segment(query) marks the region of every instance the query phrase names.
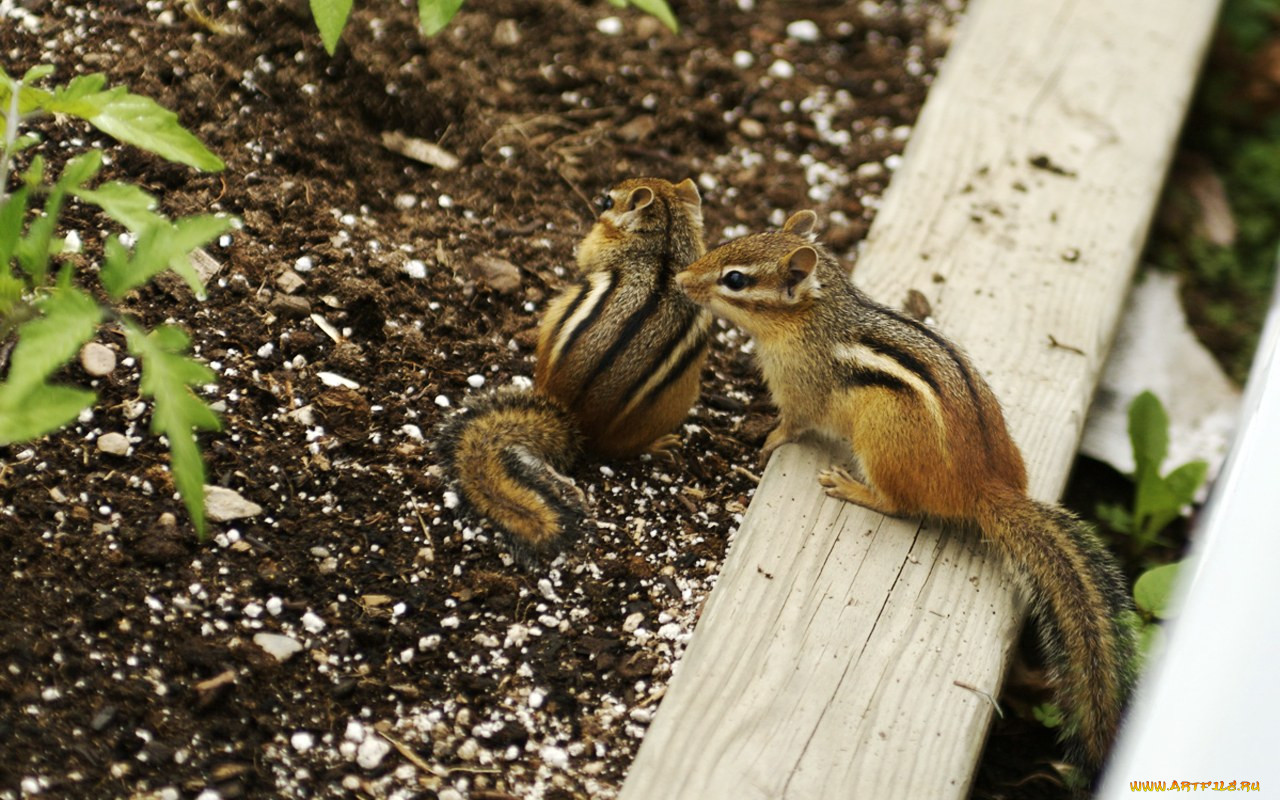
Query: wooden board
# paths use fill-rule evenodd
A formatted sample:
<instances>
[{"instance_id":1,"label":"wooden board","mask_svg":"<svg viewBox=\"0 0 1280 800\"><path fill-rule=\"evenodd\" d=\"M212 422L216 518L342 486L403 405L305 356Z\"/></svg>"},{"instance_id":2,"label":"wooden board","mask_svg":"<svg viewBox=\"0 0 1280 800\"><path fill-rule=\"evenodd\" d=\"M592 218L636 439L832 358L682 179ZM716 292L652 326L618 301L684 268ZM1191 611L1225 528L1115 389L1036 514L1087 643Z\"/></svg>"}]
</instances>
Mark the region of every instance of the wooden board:
<instances>
[{"instance_id":1,"label":"wooden board","mask_svg":"<svg viewBox=\"0 0 1280 800\"><path fill-rule=\"evenodd\" d=\"M872 297L900 306L910 288L929 299L939 328L965 347L1004 403L1014 437L1026 453L1034 496L1057 497L1075 452L1086 411L1147 229L1217 10L1217 0L974 0L926 105L853 277ZM1010 583L976 537L877 515L824 497L814 479L833 454L811 444L780 448L769 466L681 663L620 794L623 800L686 798L737 800L795 798L949 798L966 796L1021 617Z\"/></svg>"}]
</instances>

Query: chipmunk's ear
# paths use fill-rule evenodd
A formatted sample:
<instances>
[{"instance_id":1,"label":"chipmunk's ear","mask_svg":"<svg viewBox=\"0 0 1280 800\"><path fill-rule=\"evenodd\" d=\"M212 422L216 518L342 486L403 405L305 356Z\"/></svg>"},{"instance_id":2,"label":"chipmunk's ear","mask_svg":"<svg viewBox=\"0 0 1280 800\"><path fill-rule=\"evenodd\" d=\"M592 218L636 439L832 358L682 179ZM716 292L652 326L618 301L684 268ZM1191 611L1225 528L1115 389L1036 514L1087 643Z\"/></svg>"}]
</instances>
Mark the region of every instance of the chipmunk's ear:
<instances>
[{"instance_id":1,"label":"chipmunk's ear","mask_svg":"<svg viewBox=\"0 0 1280 800\"><path fill-rule=\"evenodd\" d=\"M786 271L786 277L783 283L787 293L788 297L795 297L797 289L805 287L818 289L817 277L815 271L819 258L817 251L814 247L806 245L795 249L782 261Z\"/></svg>"},{"instance_id":2,"label":"chipmunk's ear","mask_svg":"<svg viewBox=\"0 0 1280 800\"><path fill-rule=\"evenodd\" d=\"M674 189L677 196L680 200L696 209L700 209L701 203L701 199L700 194L696 185L692 179L687 178L674 186Z\"/></svg>"},{"instance_id":3,"label":"chipmunk's ear","mask_svg":"<svg viewBox=\"0 0 1280 800\"><path fill-rule=\"evenodd\" d=\"M653 201L655 196L653 190L646 186L642 186L633 190L627 200L622 209L624 211L638 211L650 205Z\"/></svg>"},{"instance_id":4,"label":"chipmunk's ear","mask_svg":"<svg viewBox=\"0 0 1280 800\"><path fill-rule=\"evenodd\" d=\"M783 231L800 236L811 236L817 223L817 216L815 212L806 209L797 212L790 216L784 224Z\"/></svg>"}]
</instances>

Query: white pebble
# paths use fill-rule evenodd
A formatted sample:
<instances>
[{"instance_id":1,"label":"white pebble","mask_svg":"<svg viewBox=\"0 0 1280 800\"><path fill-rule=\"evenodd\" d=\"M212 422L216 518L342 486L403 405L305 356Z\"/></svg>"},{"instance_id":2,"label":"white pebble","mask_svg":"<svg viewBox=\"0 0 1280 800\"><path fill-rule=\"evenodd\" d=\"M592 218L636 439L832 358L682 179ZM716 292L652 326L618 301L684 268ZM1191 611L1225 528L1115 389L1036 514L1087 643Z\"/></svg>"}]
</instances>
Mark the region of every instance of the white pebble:
<instances>
[{"instance_id":1,"label":"white pebble","mask_svg":"<svg viewBox=\"0 0 1280 800\"><path fill-rule=\"evenodd\" d=\"M260 347L256 352L257 356L264 359L270 357L274 351L274 347L273 343L269 342Z\"/></svg>"},{"instance_id":2,"label":"white pebble","mask_svg":"<svg viewBox=\"0 0 1280 800\"><path fill-rule=\"evenodd\" d=\"M344 732L344 739L359 744L366 738L366 731L363 725L357 720L350 720L348 723Z\"/></svg>"},{"instance_id":3,"label":"white pebble","mask_svg":"<svg viewBox=\"0 0 1280 800\"><path fill-rule=\"evenodd\" d=\"M295 261L294 269L300 272L306 272L312 270L314 266L313 259L309 256L301 256Z\"/></svg>"},{"instance_id":4,"label":"white pebble","mask_svg":"<svg viewBox=\"0 0 1280 800\"><path fill-rule=\"evenodd\" d=\"M273 616L279 615L283 609L283 601L278 597L272 596L266 602L266 610Z\"/></svg>"},{"instance_id":5,"label":"white pebble","mask_svg":"<svg viewBox=\"0 0 1280 800\"><path fill-rule=\"evenodd\" d=\"M768 73L772 76L781 79L788 79L794 76L795 70L793 65L788 61L784 59L777 59L769 66Z\"/></svg>"},{"instance_id":6,"label":"white pebble","mask_svg":"<svg viewBox=\"0 0 1280 800\"><path fill-rule=\"evenodd\" d=\"M311 749L314 744L314 738L312 734L306 731L297 731L291 737L291 744L296 751L301 752L305 752Z\"/></svg>"},{"instance_id":7,"label":"white pebble","mask_svg":"<svg viewBox=\"0 0 1280 800\"><path fill-rule=\"evenodd\" d=\"M296 653L303 649L302 644L290 636L262 632L254 635L253 642L258 646L281 662L286 661Z\"/></svg>"},{"instance_id":8,"label":"white pebble","mask_svg":"<svg viewBox=\"0 0 1280 800\"><path fill-rule=\"evenodd\" d=\"M569 765L569 760L567 751L563 748L552 746L546 746L540 749L540 756L543 763L551 767L563 770L567 769Z\"/></svg>"},{"instance_id":9,"label":"white pebble","mask_svg":"<svg viewBox=\"0 0 1280 800\"><path fill-rule=\"evenodd\" d=\"M326 386L333 387L343 387L351 389L356 389L360 388L360 384L336 373L331 372L321 371L316 374Z\"/></svg>"},{"instance_id":10,"label":"white pebble","mask_svg":"<svg viewBox=\"0 0 1280 800\"><path fill-rule=\"evenodd\" d=\"M410 438L417 441L424 441L424 436L419 426L409 423L407 423L400 428L400 431Z\"/></svg>"},{"instance_id":11,"label":"white pebble","mask_svg":"<svg viewBox=\"0 0 1280 800\"><path fill-rule=\"evenodd\" d=\"M732 59L736 68L745 70L753 65L755 60L754 56L751 52L743 50L739 50L734 53Z\"/></svg>"},{"instance_id":12,"label":"white pebble","mask_svg":"<svg viewBox=\"0 0 1280 800\"><path fill-rule=\"evenodd\" d=\"M89 342L82 347L80 354L81 364L87 373L96 377L103 377L112 373L116 365L116 355L109 347L97 342Z\"/></svg>"},{"instance_id":13,"label":"white pebble","mask_svg":"<svg viewBox=\"0 0 1280 800\"><path fill-rule=\"evenodd\" d=\"M112 455L121 456L127 455L130 446L127 437L117 432L109 432L100 436L97 441L97 447L99 451Z\"/></svg>"},{"instance_id":14,"label":"white pebble","mask_svg":"<svg viewBox=\"0 0 1280 800\"><path fill-rule=\"evenodd\" d=\"M307 631L313 634L317 634L323 630L326 626L325 621L309 609L301 618L302 625Z\"/></svg>"},{"instance_id":15,"label":"white pebble","mask_svg":"<svg viewBox=\"0 0 1280 800\"><path fill-rule=\"evenodd\" d=\"M406 210L413 208L417 205L418 201L416 195L405 193L395 195L393 200L393 204L397 209Z\"/></svg>"},{"instance_id":16,"label":"white pebble","mask_svg":"<svg viewBox=\"0 0 1280 800\"><path fill-rule=\"evenodd\" d=\"M467 377L467 383L473 388L480 388L485 384L485 380L484 376L477 374L473 374Z\"/></svg>"},{"instance_id":17,"label":"white pebble","mask_svg":"<svg viewBox=\"0 0 1280 800\"><path fill-rule=\"evenodd\" d=\"M460 621L458 617L453 615L441 619L440 623L441 627L448 629L455 629L459 627Z\"/></svg>"},{"instance_id":18,"label":"white pebble","mask_svg":"<svg viewBox=\"0 0 1280 800\"><path fill-rule=\"evenodd\" d=\"M422 279L426 277L427 272L425 263L420 260L413 259L407 261L403 266L404 271L411 279Z\"/></svg>"},{"instance_id":19,"label":"white pebble","mask_svg":"<svg viewBox=\"0 0 1280 800\"><path fill-rule=\"evenodd\" d=\"M788 24L786 30L788 36L799 41L814 42L820 38L820 31L816 23L810 20L804 19L794 21Z\"/></svg>"},{"instance_id":20,"label":"white pebble","mask_svg":"<svg viewBox=\"0 0 1280 800\"><path fill-rule=\"evenodd\" d=\"M446 490L443 494L443 503L446 509L454 509L458 507L460 503L459 495L455 492Z\"/></svg>"},{"instance_id":21,"label":"white pebble","mask_svg":"<svg viewBox=\"0 0 1280 800\"><path fill-rule=\"evenodd\" d=\"M541 708L545 699L545 695L543 691L538 689L535 689L530 692L528 700L528 704L531 708L536 709Z\"/></svg>"},{"instance_id":22,"label":"white pebble","mask_svg":"<svg viewBox=\"0 0 1280 800\"><path fill-rule=\"evenodd\" d=\"M438 406L442 408L447 408L451 406L449 398L442 394L440 394L434 398L434 403Z\"/></svg>"},{"instance_id":23,"label":"white pebble","mask_svg":"<svg viewBox=\"0 0 1280 800\"><path fill-rule=\"evenodd\" d=\"M453 206L453 199L448 194L441 194L438 199L438 205L442 208L449 208Z\"/></svg>"},{"instance_id":24,"label":"white pebble","mask_svg":"<svg viewBox=\"0 0 1280 800\"><path fill-rule=\"evenodd\" d=\"M600 19L596 25L598 31L606 35L613 36L621 34L623 30L623 24L620 18L613 16Z\"/></svg>"},{"instance_id":25,"label":"white pebble","mask_svg":"<svg viewBox=\"0 0 1280 800\"><path fill-rule=\"evenodd\" d=\"M360 767L369 770L376 768L391 749L391 745L380 737L374 736L365 739L359 746L357 753L357 762Z\"/></svg>"}]
</instances>

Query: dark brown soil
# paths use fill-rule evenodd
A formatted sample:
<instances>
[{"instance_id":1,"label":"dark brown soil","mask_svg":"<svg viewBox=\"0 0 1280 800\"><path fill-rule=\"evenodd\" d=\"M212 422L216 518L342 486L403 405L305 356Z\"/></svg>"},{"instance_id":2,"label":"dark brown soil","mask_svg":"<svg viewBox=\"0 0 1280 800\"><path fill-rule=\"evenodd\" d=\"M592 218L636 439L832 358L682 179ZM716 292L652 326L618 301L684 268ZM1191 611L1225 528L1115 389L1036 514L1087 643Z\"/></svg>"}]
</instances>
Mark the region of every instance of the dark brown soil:
<instances>
[{"instance_id":1,"label":"dark brown soil","mask_svg":"<svg viewBox=\"0 0 1280 800\"><path fill-rule=\"evenodd\" d=\"M202 175L117 144L70 120L43 120L44 155L56 164L82 144L108 149L108 176L142 183L172 215L227 211L244 227L209 253L222 265L202 303L171 279L133 295L125 310L152 326L171 318L191 332L196 351L219 375L205 395L223 410L224 431L202 436L211 482L260 504L260 515L211 526L212 539L199 543L174 495L165 445L148 433L149 407L139 402L137 365L127 359L105 380L69 368L66 381L96 387L101 402L74 427L31 444L0 449L0 799L39 793L56 797L286 797L593 798L615 795L753 491L756 451L771 415L740 336L724 326L677 460L585 465L574 476L592 499L593 518L574 547L552 565L522 571L483 521L458 511L429 446L433 428L476 389L503 386L531 372L531 331L593 217L591 198L624 177L646 174L700 182L711 241L775 224L800 206L818 209L828 242L849 253L865 231L949 38L954 10L931 3L855 3L710 0L673 4L685 27L675 36L636 12L569 0L474 1L438 39L422 40L406 3L360 3L335 58L323 53L303 2L4 2L0 6L0 57L10 74L53 62L59 83L89 70L167 105L229 165L224 174ZM460 159L453 171L414 162L382 145L387 132L433 141ZM64 222L85 240L85 275L108 225L86 208L70 207ZM499 293L484 281L486 258L517 266L519 287ZM288 636L303 649L282 663L254 642L263 632ZM105 455L95 444L106 431L130 437L127 456ZM817 23L816 42L787 35L786 24L801 18ZM120 352L122 332L108 325L98 339ZM330 372L358 388L327 385ZM619 14L617 34L600 20Z\"/></svg>"}]
</instances>

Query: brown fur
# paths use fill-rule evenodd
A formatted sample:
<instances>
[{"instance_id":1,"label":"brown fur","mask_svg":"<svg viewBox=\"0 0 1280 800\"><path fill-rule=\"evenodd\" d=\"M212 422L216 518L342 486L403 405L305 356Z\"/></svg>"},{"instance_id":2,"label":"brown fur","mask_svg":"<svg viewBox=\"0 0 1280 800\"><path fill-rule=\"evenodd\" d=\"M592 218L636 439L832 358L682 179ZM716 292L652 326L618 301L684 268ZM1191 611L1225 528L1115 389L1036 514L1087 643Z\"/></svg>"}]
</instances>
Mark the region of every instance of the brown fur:
<instances>
[{"instance_id":1,"label":"brown fur","mask_svg":"<svg viewBox=\"0 0 1280 800\"><path fill-rule=\"evenodd\" d=\"M1024 462L990 388L959 349L924 325L872 301L847 281L847 270L806 235L809 227L792 219L784 231L746 237L724 245L691 265L677 280L691 298L739 325L755 338L760 365L780 412L779 425L765 443L765 454L811 429L848 442L866 477L861 481L840 468L825 470L819 479L830 495L892 515L920 515L979 524L1011 569L1023 578L1044 631L1043 639L1069 723L1068 729L1088 765L1099 766L1114 735L1129 691L1134 649L1129 623L1132 611L1114 562L1092 534L1062 509L1029 500Z\"/></svg>"},{"instance_id":2,"label":"brown fur","mask_svg":"<svg viewBox=\"0 0 1280 800\"><path fill-rule=\"evenodd\" d=\"M560 473L574 465L582 449L597 457L626 456L675 444L671 435L696 401L712 317L686 298L674 285L674 274L704 253L700 196L691 180L675 184L656 178L626 180L608 193L611 203L578 248L579 280L550 302L540 325L533 392L506 391L478 401L442 426L440 442L447 469L470 505L501 527L518 555L524 558L557 552L583 516L582 494Z\"/></svg>"}]
</instances>

